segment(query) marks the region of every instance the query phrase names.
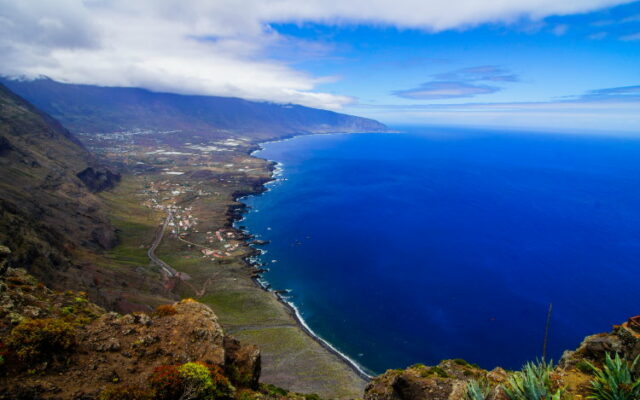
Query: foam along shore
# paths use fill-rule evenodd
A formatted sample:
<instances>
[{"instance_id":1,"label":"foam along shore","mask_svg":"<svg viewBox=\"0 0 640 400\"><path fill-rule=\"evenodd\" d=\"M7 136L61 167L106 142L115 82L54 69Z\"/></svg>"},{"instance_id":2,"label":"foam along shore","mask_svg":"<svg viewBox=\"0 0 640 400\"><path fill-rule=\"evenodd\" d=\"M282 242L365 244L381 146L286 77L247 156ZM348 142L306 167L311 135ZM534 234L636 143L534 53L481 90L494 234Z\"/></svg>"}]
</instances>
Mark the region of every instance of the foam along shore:
<instances>
[{"instance_id":1,"label":"foam along shore","mask_svg":"<svg viewBox=\"0 0 640 400\"><path fill-rule=\"evenodd\" d=\"M277 298L286 308L296 322L299 328L313 339L326 350L336 356L341 360L359 376L367 381L373 378L373 374L368 372L364 367L339 350L326 340L313 331L304 319L300 311L294 303L286 299L281 292L272 288L268 281L260 275L252 279L262 289L273 293ZM283 179L284 171L284 164L278 161L264 159L274 166L271 172L271 179L263 184L265 190L257 194L239 196L236 200L246 205L242 213L236 216L233 226L242 232L244 237L258 237L251 234L248 230L239 228L238 224L246 219L245 215L250 209L243 200L255 196L259 196L271 190L273 185ZM262 268L264 266L259 257L267 253L266 249L257 249L245 239L247 245L255 249L258 255L246 257L245 262L252 267ZM293 139L297 136L294 136L283 139L260 143L260 148L251 152L250 156L257 157L256 153L264 150L263 145L270 143L285 142Z\"/></svg>"}]
</instances>

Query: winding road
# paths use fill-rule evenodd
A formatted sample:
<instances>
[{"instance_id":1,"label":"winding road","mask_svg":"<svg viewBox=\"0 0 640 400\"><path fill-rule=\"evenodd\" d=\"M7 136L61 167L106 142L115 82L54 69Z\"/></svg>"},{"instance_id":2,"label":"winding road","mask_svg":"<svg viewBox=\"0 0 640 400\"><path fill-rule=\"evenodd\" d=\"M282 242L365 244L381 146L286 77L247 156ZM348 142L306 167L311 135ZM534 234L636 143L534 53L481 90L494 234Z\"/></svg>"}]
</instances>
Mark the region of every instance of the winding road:
<instances>
[{"instance_id":1,"label":"winding road","mask_svg":"<svg viewBox=\"0 0 640 400\"><path fill-rule=\"evenodd\" d=\"M155 251L159 245L162 240L165 231L168 225L173 218L173 213L169 212L161 229L157 233L153 243L148 250L147 254L151 261L160 267L168 276L173 277L178 275L178 272L165 262L160 259L155 255Z\"/></svg>"}]
</instances>

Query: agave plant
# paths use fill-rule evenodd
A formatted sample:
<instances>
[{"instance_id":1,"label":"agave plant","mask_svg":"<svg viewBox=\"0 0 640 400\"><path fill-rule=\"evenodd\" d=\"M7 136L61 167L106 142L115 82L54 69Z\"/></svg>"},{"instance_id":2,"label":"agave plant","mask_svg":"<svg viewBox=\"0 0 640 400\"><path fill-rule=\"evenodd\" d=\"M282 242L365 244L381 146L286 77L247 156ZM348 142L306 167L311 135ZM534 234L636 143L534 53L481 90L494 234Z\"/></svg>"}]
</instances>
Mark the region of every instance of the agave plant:
<instances>
[{"instance_id":1,"label":"agave plant","mask_svg":"<svg viewBox=\"0 0 640 400\"><path fill-rule=\"evenodd\" d=\"M489 385L482 385L476 380L470 380L466 387L466 400L487 400L490 390Z\"/></svg>"},{"instance_id":2,"label":"agave plant","mask_svg":"<svg viewBox=\"0 0 640 400\"><path fill-rule=\"evenodd\" d=\"M592 395L587 398L599 400L636 400L640 399L640 377L633 377L632 372L640 359L640 355L631 363L621 358L617 352L613 360L608 352L605 357L605 362L602 369L597 367L590 363L589 364L595 375L595 379L591 381L591 387Z\"/></svg>"},{"instance_id":3,"label":"agave plant","mask_svg":"<svg viewBox=\"0 0 640 400\"><path fill-rule=\"evenodd\" d=\"M517 372L510 377L507 385L503 387L505 393L510 400L560 400L563 392L562 389L553 390L550 375L553 369L553 365L543 360L535 363L531 362L526 364L521 371Z\"/></svg>"}]
</instances>

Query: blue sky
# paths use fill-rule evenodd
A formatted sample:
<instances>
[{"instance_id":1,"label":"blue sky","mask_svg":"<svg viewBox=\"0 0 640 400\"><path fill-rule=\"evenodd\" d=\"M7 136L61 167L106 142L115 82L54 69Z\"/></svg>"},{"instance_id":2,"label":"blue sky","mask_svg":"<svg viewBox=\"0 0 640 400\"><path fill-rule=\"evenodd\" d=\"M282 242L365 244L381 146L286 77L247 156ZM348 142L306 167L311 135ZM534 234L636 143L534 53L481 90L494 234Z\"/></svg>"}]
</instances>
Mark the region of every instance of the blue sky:
<instances>
[{"instance_id":1,"label":"blue sky","mask_svg":"<svg viewBox=\"0 0 640 400\"><path fill-rule=\"evenodd\" d=\"M500 126L554 128L548 121L535 121L540 117L539 110L563 129L587 130L640 131L640 1L588 13L558 17L549 17L539 21L524 20L508 24L484 24L475 28L448 30L441 32L369 26L330 26L314 24L288 24L270 25L279 33L304 40L322 43L324 53L312 52L293 57L296 67L321 76L335 76L337 80L319 85L320 90L353 96L356 100L344 108L349 112L379 118L389 123L411 123ZM521 102L519 110L494 112L491 105L503 105ZM486 109L485 116L471 116L481 112ZM467 108L459 105L471 103Z\"/></svg>"},{"instance_id":2,"label":"blue sky","mask_svg":"<svg viewBox=\"0 0 640 400\"><path fill-rule=\"evenodd\" d=\"M622 132L640 133L640 1L620 0L195 0L0 0L0 75L35 79L42 75L64 82L136 87L165 92L239 97L254 100L301 104L375 118L389 124L425 124L609 133Z\"/></svg>"}]
</instances>

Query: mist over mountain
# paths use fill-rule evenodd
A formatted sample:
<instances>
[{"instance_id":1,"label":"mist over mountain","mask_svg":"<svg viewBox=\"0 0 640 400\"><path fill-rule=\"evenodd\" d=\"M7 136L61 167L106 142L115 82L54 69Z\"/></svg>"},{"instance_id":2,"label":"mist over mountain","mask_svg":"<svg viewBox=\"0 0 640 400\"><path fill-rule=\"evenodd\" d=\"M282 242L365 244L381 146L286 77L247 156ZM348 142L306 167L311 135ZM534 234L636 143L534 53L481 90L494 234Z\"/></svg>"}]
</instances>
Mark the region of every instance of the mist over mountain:
<instances>
[{"instance_id":1,"label":"mist over mountain","mask_svg":"<svg viewBox=\"0 0 640 400\"><path fill-rule=\"evenodd\" d=\"M88 132L103 133L136 129L149 130L178 130L191 133L205 133L212 137L247 136L259 139L266 139L302 133L356 132L372 132L387 131L386 126L374 120L296 105L249 101L237 98L159 93L137 88L111 87L60 83L47 78L32 80L17 80L1 78L2 83L57 119L72 132Z\"/></svg>"}]
</instances>

